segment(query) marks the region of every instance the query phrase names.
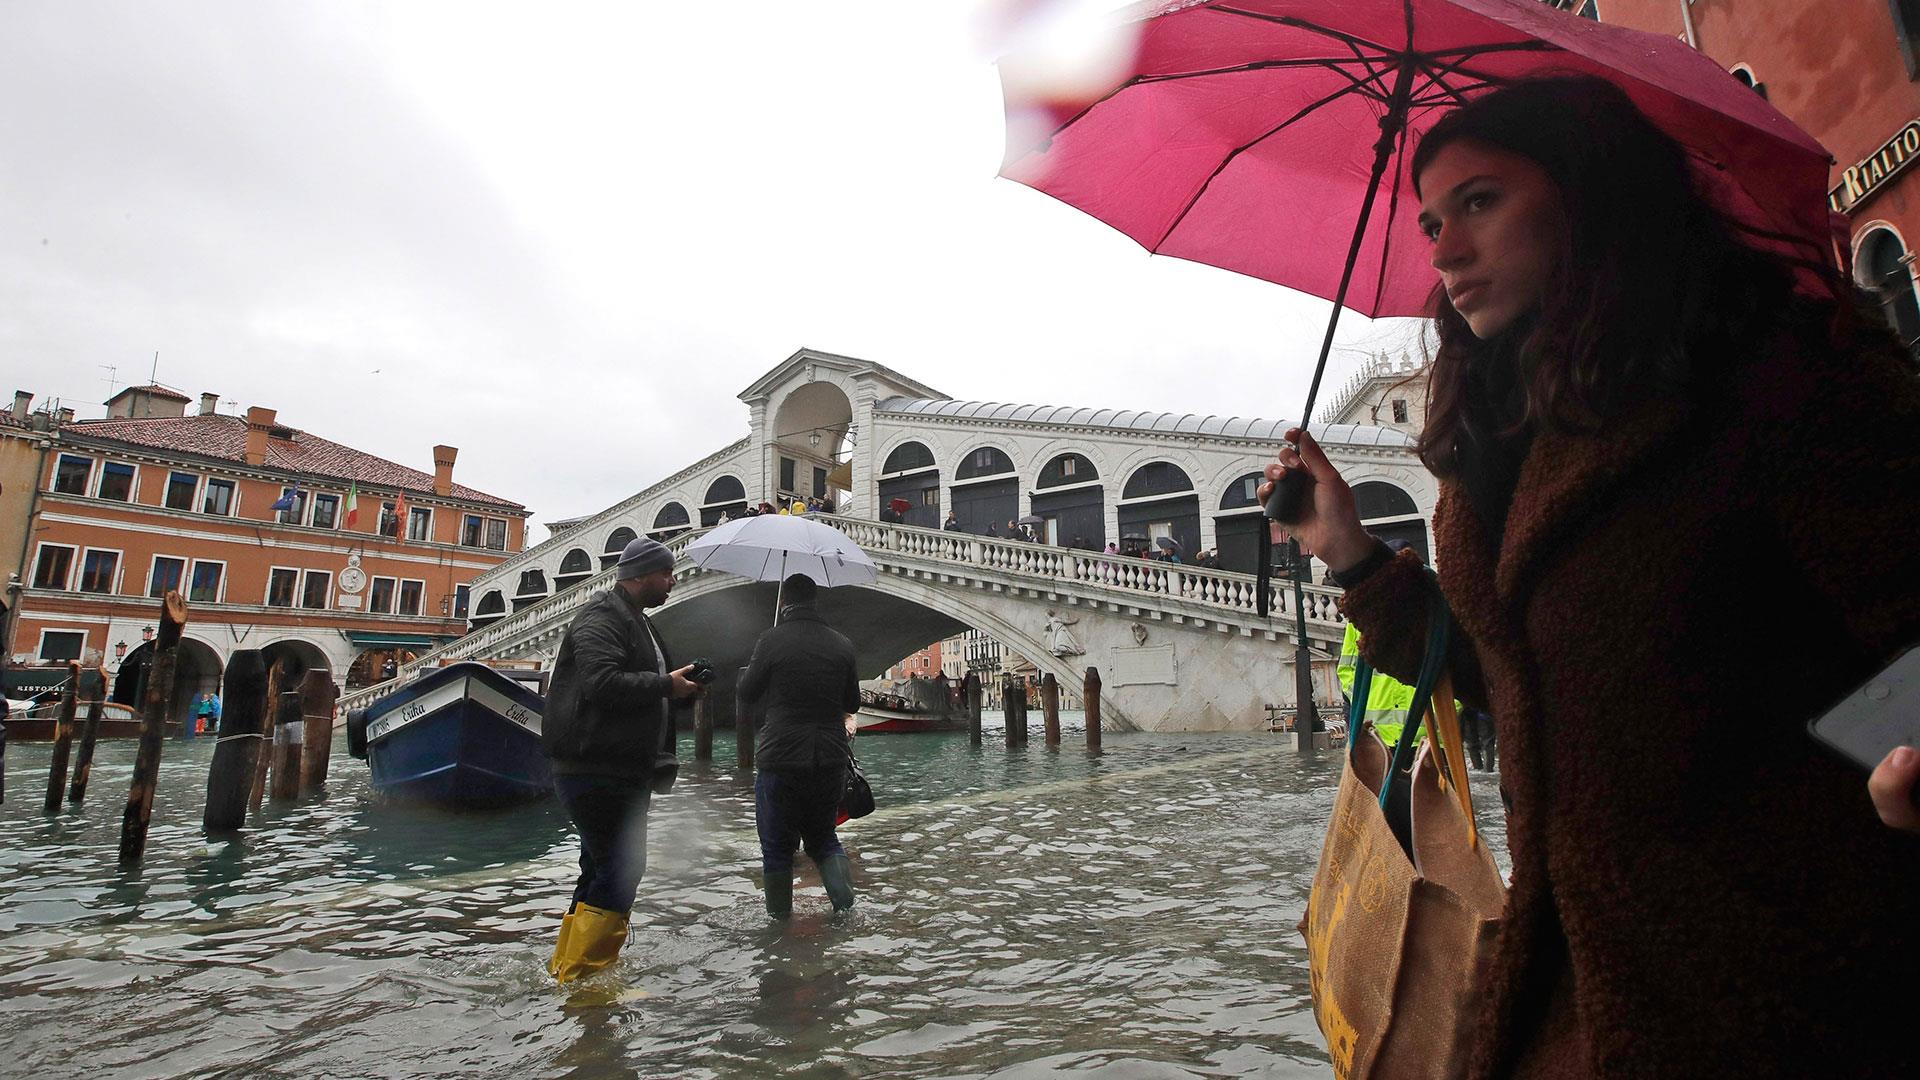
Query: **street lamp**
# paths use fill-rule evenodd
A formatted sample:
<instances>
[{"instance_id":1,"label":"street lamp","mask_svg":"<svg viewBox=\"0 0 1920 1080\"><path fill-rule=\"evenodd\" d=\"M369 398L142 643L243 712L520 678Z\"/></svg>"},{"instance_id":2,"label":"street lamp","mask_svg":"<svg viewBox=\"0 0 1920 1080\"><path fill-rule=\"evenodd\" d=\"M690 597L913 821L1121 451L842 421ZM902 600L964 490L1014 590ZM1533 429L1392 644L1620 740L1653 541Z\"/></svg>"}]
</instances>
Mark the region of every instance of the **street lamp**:
<instances>
[{"instance_id":1,"label":"street lamp","mask_svg":"<svg viewBox=\"0 0 1920 1080\"><path fill-rule=\"evenodd\" d=\"M144 642L152 642L155 632L155 628L151 626L147 626L142 628L142 638Z\"/></svg>"},{"instance_id":2,"label":"street lamp","mask_svg":"<svg viewBox=\"0 0 1920 1080\"><path fill-rule=\"evenodd\" d=\"M813 429L809 434L808 439L810 447L816 448L821 444L822 437L818 429Z\"/></svg>"},{"instance_id":3,"label":"street lamp","mask_svg":"<svg viewBox=\"0 0 1920 1080\"><path fill-rule=\"evenodd\" d=\"M114 648L116 662L122 661L127 651L127 646L126 641L122 640L115 643Z\"/></svg>"}]
</instances>

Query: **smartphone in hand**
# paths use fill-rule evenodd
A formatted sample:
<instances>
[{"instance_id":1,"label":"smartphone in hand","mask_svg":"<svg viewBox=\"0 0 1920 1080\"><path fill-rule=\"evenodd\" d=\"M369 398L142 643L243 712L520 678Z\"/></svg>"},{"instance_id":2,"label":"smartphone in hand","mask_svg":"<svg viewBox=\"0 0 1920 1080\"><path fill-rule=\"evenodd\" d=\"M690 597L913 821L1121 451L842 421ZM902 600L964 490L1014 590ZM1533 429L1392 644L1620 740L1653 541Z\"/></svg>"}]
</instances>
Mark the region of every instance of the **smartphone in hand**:
<instances>
[{"instance_id":1,"label":"smartphone in hand","mask_svg":"<svg viewBox=\"0 0 1920 1080\"><path fill-rule=\"evenodd\" d=\"M1920 748L1920 646L1906 651L1822 715L1808 723L1810 733L1818 741L1871 772L1895 747L1906 745Z\"/></svg>"}]
</instances>

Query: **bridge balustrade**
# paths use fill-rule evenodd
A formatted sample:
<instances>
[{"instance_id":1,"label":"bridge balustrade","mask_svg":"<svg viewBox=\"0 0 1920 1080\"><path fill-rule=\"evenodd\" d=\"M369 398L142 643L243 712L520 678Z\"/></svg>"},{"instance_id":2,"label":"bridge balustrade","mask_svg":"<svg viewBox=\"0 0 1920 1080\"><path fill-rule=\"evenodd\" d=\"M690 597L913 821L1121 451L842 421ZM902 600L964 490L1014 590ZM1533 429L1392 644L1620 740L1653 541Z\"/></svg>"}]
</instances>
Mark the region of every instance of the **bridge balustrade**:
<instances>
[{"instance_id":1,"label":"bridge balustrade","mask_svg":"<svg viewBox=\"0 0 1920 1080\"><path fill-rule=\"evenodd\" d=\"M1052 583L1056 591L1145 608L1169 607L1213 619L1226 612L1238 623L1254 623L1258 585L1253 575L1023 541L826 515L810 515L841 530L881 566L974 566L1024 583ZM451 660L509 655L531 638L553 630L615 579L611 567L569 589L401 665L395 678L340 698L340 715L378 700L423 669ZM1344 619L1337 607L1338 589L1308 584L1304 589L1307 619L1336 641ZM1291 587L1278 582L1269 586L1271 628L1285 633L1294 613ZM667 545L679 557L690 542L711 530L701 529L675 536ZM689 561L676 561L676 576L686 577L696 571Z\"/></svg>"}]
</instances>

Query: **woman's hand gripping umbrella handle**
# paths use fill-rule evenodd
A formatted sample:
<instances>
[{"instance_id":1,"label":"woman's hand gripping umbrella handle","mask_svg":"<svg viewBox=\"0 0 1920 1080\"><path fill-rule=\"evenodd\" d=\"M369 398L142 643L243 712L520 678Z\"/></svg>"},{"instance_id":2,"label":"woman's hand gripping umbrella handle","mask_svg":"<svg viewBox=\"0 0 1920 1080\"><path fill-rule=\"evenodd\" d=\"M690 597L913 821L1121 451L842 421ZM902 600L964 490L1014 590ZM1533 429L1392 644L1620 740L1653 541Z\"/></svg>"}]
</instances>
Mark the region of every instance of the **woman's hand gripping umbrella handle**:
<instances>
[{"instance_id":1,"label":"woman's hand gripping umbrella handle","mask_svg":"<svg viewBox=\"0 0 1920 1080\"><path fill-rule=\"evenodd\" d=\"M1312 437L1297 427L1284 435L1290 445L1279 452L1278 461L1265 467L1265 481L1256 492L1269 517L1300 543L1303 551L1316 556L1336 573L1351 568L1364 560L1378 541L1365 531L1357 515L1352 491Z\"/></svg>"}]
</instances>

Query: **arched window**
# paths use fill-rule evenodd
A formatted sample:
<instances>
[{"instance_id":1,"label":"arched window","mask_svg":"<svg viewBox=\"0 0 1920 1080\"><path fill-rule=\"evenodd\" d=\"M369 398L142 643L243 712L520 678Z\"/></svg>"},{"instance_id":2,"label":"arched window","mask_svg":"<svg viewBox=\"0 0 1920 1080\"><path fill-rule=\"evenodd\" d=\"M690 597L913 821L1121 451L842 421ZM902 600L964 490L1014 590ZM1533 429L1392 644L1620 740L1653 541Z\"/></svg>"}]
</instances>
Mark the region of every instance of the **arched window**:
<instances>
[{"instance_id":1,"label":"arched window","mask_svg":"<svg viewBox=\"0 0 1920 1080\"><path fill-rule=\"evenodd\" d=\"M1261 472L1250 472L1234 480L1223 492L1219 504L1219 510L1228 510L1257 506L1256 490L1264 478Z\"/></svg>"},{"instance_id":2,"label":"arched window","mask_svg":"<svg viewBox=\"0 0 1920 1080\"><path fill-rule=\"evenodd\" d=\"M482 596L474 610L470 622L475 629L497 621L504 615L506 607L505 599L498 590L491 590Z\"/></svg>"},{"instance_id":3,"label":"arched window","mask_svg":"<svg viewBox=\"0 0 1920 1080\"><path fill-rule=\"evenodd\" d=\"M703 502L706 505L740 502L745 501L745 490L741 481L730 475L723 475L714 480L707 488Z\"/></svg>"},{"instance_id":4,"label":"arched window","mask_svg":"<svg viewBox=\"0 0 1920 1080\"><path fill-rule=\"evenodd\" d=\"M1352 490L1358 515L1363 522L1384 518L1418 514L1417 506L1411 496L1393 485L1375 480L1354 485Z\"/></svg>"},{"instance_id":5,"label":"arched window","mask_svg":"<svg viewBox=\"0 0 1920 1080\"><path fill-rule=\"evenodd\" d=\"M1137 468L1128 479L1123 489L1122 498L1127 499L1188 493L1193 491L1192 481L1183 469L1172 463L1162 461L1148 463Z\"/></svg>"},{"instance_id":6,"label":"arched window","mask_svg":"<svg viewBox=\"0 0 1920 1080\"><path fill-rule=\"evenodd\" d=\"M1398 486L1378 481L1368 481L1353 485L1352 491L1357 512L1366 530L1384 540L1401 539L1412 545L1424 559L1430 559L1426 526L1412 497Z\"/></svg>"},{"instance_id":7,"label":"arched window","mask_svg":"<svg viewBox=\"0 0 1920 1080\"><path fill-rule=\"evenodd\" d=\"M601 558L601 568L604 569L615 565L627 545L638 537L634 530L623 525L608 535Z\"/></svg>"},{"instance_id":8,"label":"arched window","mask_svg":"<svg viewBox=\"0 0 1920 1080\"><path fill-rule=\"evenodd\" d=\"M1015 471L1013 463L1005 453L994 447L980 447L968 453L956 471L955 478L959 480L998 475Z\"/></svg>"},{"instance_id":9,"label":"arched window","mask_svg":"<svg viewBox=\"0 0 1920 1080\"><path fill-rule=\"evenodd\" d=\"M678 502L669 502L661 507L656 514L648 534L651 538L664 542L690 529L691 525L687 509Z\"/></svg>"},{"instance_id":10,"label":"arched window","mask_svg":"<svg viewBox=\"0 0 1920 1080\"><path fill-rule=\"evenodd\" d=\"M1097 480L1100 476L1091 462L1085 455L1070 452L1057 455L1042 468L1035 487L1042 489Z\"/></svg>"},{"instance_id":11,"label":"arched window","mask_svg":"<svg viewBox=\"0 0 1920 1080\"><path fill-rule=\"evenodd\" d=\"M1856 265L1861 284L1879 298L1888 322L1911 351L1920 340L1920 301L1916 301L1913 279L1909 269L1911 258L1897 234L1890 229L1873 228L1861 243Z\"/></svg>"},{"instance_id":12,"label":"arched window","mask_svg":"<svg viewBox=\"0 0 1920 1080\"><path fill-rule=\"evenodd\" d=\"M1751 68L1746 64L1742 63L1734 65L1729 72L1735 79L1753 90L1763 98L1767 98L1768 94L1765 84L1760 82Z\"/></svg>"},{"instance_id":13,"label":"arched window","mask_svg":"<svg viewBox=\"0 0 1920 1080\"><path fill-rule=\"evenodd\" d=\"M592 576L594 571L591 557L583 548L572 548L564 556L555 577L556 590L563 591Z\"/></svg>"},{"instance_id":14,"label":"arched window","mask_svg":"<svg viewBox=\"0 0 1920 1080\"><path fill-rule=\"evenodd\" d=\"M547 584L544 573L536 568L522 572L512 603L513 611L519 611L538 603L546 598Z\"/></svg>"},{"instance_id":15,"label":"arched window","mask_svg":"<svg viewBox=\"0 0 1920 1080\"><path fill-rule=\"evenodd\" d=\"M935 457L928 447L918 442L905 442L890 452L881 471L885 475L935 466Z\"/></svg>"}]
</instances>

